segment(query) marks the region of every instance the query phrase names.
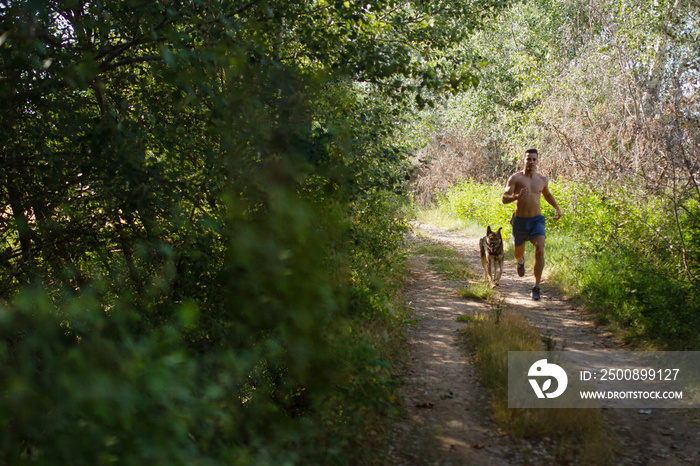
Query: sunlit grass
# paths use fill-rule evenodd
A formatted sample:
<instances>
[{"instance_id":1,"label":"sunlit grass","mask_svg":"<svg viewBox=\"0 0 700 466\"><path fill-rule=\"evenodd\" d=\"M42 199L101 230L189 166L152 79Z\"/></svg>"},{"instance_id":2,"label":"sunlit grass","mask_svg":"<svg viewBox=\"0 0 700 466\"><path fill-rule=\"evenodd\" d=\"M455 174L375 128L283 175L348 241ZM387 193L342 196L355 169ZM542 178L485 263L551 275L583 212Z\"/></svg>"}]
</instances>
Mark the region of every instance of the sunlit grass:
<instances>
[{"instance_id":1,"label":"sunlit grass","mask_svg":"<svg viewBox=\"0 0 700 466\"><path fill-rule=\"evenodd\" d=\"M582 464L606 464L611 458L613 451L609 430L599 409L590 408L570 409L508 409L508 351L543 351L542 337L536 328L530 324L521 316L505 312L477 318L464 319L467 323L464 330L464 336L474 354L481 379L492 395L492 416L501 428L515 438L542 439L551 438L550 452L563 462L569 463L578 461Z\"/></svg>"},{"instance_id":2,"label":"sunlit grass","mask_svg":"<svg viewBox=\"0 0 700 466\"><path fill-rule=\"evenodd\" d=\"M447 279L456 281L468 279L473 275L473 273L468 265L465 261L458 258L449 258L437 257L429 259L429 262L436 272L440 274Z\"/></svg>"},{"instance_id":3,"label":"sunlit grass","mask_svg":"<svg viewBox=\"0 0 700 466\"><path fill-rule=\"evenodd\" d=\"M474 278L475 274L466 260L455 250L449 247L435 243L427 243L417 247L416 252L424 256L428 257L428 261L432 268L446 279L458 281Z\"/></svg>"},{"instance_id":4,"label":"sunlit grass","mask_svg":"<svg viewBox=\"0 0 700 466\"><path fill-rule=\"evenodd\" d=\"M456 321L461 322L472 322L478 320L482 320L486 317L482 314L478 314L474 315L465 314L467 315L461 315L456 318Z\"/></svg>"},{"instance_id":5,"label":"sunlit grass","mask_svg":"<svg viewBox=\"0 0 700 466\"><path fill-rule=\"evenodd\" d=\"M482 227L478 222L467 219L461 219L454 216L437 207L425 208L415 207L413 211L414 216L417 221L435 226L448 231L460 231L468 235L475 236L485 234L485 227Z\"/></svg>"},{"instance_id":6,"label":"sunlit grass","mask_svg":"<svg viewBox=\"0 0 700 466\"><path fill-rule=\"evenodd\" d=\"M466 287L459 290L459 295L466 299L478 299L487 300L492 298L496 295L493 289L489 284L482 281L471 283L466 286Z\"/></svg>"},{"instance_id":7,"label":"sunlit grass","mask_svg":"<svg viewBox=\"0 0 700 466\"><path fill-rule=\"evenodd\" d=\"M557 231L547 234L545 249L545 277L552 283L567 291L572 291L576 280L574 273L576 256L575 250L576 246L576 239L570 235ZM533 254L528 258L534 262Z\"/></svg>"},{"instance_id":8,"label":"sunlit grass","mask_svg":"<svg viewBox=\"0 0 700 466\"><path fill-rule=\"evenodd\" d=\"M447 258L454 258L458 255L455 250L449 247L437 244L431 244L427 245L424 245L418 248L417 252L420 254L429 256Z\"/></svg>"}]
</instances>

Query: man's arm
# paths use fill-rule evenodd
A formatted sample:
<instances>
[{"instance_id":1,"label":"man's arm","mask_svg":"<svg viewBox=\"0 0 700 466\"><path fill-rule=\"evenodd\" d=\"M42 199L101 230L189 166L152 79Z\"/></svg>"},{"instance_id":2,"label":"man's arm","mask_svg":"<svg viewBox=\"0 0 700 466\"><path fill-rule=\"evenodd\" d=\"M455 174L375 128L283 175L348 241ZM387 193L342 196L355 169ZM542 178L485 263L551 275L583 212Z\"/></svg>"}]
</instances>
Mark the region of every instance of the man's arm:
<instances>
[{"instance_id":1,"label":"man's arm","mask_svg":"<svg viewBox=\"0 0 700 466\"><path fill-rule=\"evenodd\" d=\"M548 181L542 191L544 199L555 209L555 215L552 220L558 220L562 217L561 211L554 197L548 188Z\"/></svg>"},{"instance_id":2,"label":"man's arm","mask_svg":"<svg viewBox=\"0 0 700 466\"><path fill-rule=\"evenodd\" d=\"M514 179L516 175L511 175L507 181L504 193L502 197L502 203L507 204L511 203L517 200L524 195L528 193L528 189L524 187L516 195L515 190L516 183Z\"/></svg>"}]
</instances>

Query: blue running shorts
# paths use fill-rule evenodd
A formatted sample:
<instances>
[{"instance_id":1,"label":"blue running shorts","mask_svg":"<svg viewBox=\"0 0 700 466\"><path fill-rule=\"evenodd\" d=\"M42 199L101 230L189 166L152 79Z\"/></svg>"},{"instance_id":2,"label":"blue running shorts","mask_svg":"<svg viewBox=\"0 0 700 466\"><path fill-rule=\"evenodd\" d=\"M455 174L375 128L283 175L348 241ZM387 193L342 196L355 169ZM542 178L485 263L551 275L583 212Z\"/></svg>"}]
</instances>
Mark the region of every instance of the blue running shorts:
<instances>
[{"instance_id":1,"label":"blue running shorts","mask_svg":"<svg viewBox=\"0 0 700 466\"><path fill-rule=\"evenodd\" d=\"M519 217L513 214L511 221L513 233L513 241L515 246L519 246L533 239L538 236L546 236L545 231L545 217L542 215L531 217Z\"/></svg>"}]
</instances>

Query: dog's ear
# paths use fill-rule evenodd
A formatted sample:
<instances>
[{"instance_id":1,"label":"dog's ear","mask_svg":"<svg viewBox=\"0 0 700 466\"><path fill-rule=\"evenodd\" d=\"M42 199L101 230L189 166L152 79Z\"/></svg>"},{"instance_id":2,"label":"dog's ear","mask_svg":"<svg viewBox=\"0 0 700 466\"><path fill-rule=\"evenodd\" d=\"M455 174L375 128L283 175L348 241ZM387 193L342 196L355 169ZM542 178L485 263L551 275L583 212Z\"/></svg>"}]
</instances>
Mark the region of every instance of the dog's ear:
<instances>
[{"instance_id":1,"label":"dog's ear","mask_svg":"<svg viewBox=\"0 0 700 466\"><path fill-rule=\"evenodd\" d=\"M490 225L488 225L487 228L487 234L491 234L492 232Z\"/></svg>"},{"instance_id":2,"label":"dog's ear","mask_svg":"<svg viewBox=\"0 0 700 466\"><path fill-rule=\"evenodd\" d=\"M498 234L500 234L502 229L502 227L498 227L500 228L495 232Z\"/></svg>"}]
</instances>

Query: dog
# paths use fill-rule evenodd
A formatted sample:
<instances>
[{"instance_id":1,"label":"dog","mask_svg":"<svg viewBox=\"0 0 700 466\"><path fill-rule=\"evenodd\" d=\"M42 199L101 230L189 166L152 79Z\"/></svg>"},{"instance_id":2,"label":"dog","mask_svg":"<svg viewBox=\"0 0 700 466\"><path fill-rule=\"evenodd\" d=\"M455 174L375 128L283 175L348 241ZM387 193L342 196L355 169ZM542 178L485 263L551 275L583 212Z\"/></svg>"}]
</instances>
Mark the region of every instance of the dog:
<instances>
[{"instance_id":1,"label":"dog","mask_svg":"<svg viewBox=\"0 0 700 466\"><path fill-rule=\"evenodd\" d=\"M498 286L500 280L503 272L504 254L503 241L501 233L502 227L496 231L492 231L490 225L487 228L487 233L485 237L481 238L480 243L480 252L482 265L484 269L484 280L493 286Z\"/></svg>"}]
</instances>

